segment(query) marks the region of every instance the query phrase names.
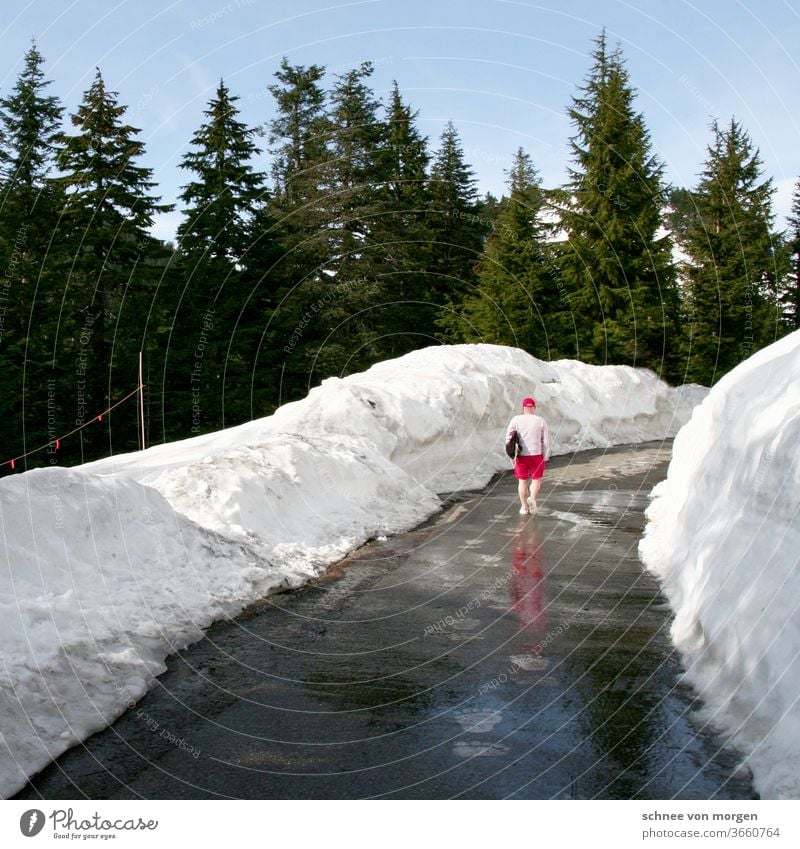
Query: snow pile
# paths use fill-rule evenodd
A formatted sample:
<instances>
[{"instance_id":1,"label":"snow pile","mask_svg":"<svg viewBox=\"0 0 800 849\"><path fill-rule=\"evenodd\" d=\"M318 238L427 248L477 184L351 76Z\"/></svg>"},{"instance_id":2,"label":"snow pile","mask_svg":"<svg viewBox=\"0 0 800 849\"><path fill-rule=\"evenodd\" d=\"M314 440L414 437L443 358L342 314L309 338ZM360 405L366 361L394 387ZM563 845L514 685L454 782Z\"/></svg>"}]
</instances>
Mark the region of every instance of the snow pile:
<instances>
[{"instance_id":1,"label":"snow pile","mask_svg":"<svg viewBox=\"0 0 800 849\"><path fill-rule=\"evenodd\" d=\"M504 428L525 395L534 394L552 429L554 453L669 437L688 419L695 397L670 388L648 371L567 361L544 363L519 350L485 345L424 349L344 379L328 379L302 401L286 405L270 417L216 433L68 469L41 469L0 480L0 524L4 539L0 556L0 660L0 795L12 794L34 773L75 742L106 726L144 693L164 667L163 658L200 637L205 627L274 591L300 585L373 536L408 531L440 508L437 493L481 486L509 464L503 452Z\"/></svg>"},{"instance_id":2,"label":"snow pile","mask_svg":"<svg viewBox=\"0 0 800 849\"><path fill-rule=\"evenodd\" d=\"M755 787L764 798L800 798L800 521L800 338L798 331L756 354L727 375L711 391L675 440L672 460L666 480L656 486L640 551L646 566L661 580L665 594L676 614L671 635L686 660L688 678L704 699L710 717L744 753L754 776Z\"/></svg>"}]
</instances>

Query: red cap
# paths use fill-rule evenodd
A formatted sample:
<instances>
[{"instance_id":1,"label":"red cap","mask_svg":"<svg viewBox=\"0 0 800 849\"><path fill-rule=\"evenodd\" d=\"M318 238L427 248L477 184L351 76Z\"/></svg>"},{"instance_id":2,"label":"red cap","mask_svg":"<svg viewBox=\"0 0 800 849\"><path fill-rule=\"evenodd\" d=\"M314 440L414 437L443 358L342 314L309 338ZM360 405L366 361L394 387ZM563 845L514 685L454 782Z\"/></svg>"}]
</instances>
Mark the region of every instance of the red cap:
<instances>
[{"instance_id":1,"label":"red cap","mask_svg":"<svg viewBox=\"0 0 800 849\"><path fill-rule=\"evenodd\" d=\"M528 397L523 399L522 406L525 407L535 407L536 405L535 401L532 397Z\"/></svg>"}]
</instances>

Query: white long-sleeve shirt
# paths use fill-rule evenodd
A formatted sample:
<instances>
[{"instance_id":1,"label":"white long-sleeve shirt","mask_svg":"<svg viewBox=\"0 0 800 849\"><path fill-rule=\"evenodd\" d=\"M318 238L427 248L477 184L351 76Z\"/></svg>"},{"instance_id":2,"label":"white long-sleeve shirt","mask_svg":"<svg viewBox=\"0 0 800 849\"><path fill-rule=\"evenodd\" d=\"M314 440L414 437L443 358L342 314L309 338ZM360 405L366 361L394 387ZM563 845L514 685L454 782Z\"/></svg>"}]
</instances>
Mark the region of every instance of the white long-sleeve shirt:
<instances>
[{"instance_id":1,"label":"white long-sleeve shirt","mask_svg":"<svg viewBox=\"0 0 800 849\"><path fill-rule=\"evenodd\" d=\"M542 454L545 460L549 460L551 447L548 427L544 419L535 414L519 414L512 418L507 428L506 441L510 439L513 433L517 432L521 439L521 455L535 455Z\"/></svg>"}]
</instances>

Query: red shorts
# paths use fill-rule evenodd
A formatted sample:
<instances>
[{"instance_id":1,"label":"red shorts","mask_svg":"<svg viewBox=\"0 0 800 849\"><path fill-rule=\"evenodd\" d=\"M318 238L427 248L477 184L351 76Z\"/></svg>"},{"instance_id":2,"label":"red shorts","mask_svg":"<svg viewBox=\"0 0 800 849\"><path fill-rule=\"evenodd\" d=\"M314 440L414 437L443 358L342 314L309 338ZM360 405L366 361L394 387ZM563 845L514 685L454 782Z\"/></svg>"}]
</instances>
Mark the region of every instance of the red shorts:
<instances>
[{"instance_id":1,"label":"red shorts","mask_svg":"<svg viewBox=\"0 0 800 849\"><path fill-rule=\"evenodd\" d=\"M546 462L542 454L537 455L518 455L515 461L514 472L516 479L525 480L529 478L535 480L541 479L546 468Z\"/></svg>"}]
</instances>

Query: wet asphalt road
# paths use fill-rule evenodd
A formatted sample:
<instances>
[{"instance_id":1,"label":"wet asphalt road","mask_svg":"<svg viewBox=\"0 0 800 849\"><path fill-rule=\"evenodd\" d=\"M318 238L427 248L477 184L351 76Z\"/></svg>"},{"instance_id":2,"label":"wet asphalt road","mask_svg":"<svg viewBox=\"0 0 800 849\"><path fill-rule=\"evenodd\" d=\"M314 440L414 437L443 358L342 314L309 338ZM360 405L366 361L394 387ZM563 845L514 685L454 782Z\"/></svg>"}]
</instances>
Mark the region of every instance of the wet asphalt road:
<instances>
[{"instance_id":1,"label":"wet asphalt road","mask_svg":"<svg viewBox=\"0 0 800 849\"><path fill-rule=\"evenodd\" d=\"M678 683L680 665L668 639L669 613L653 579L644 573L636 555L649 490L665 475L671 445L653 444L555 458L546 474L538 517L519 517L513 476L501 475L483 492L457 495L443 513L412 533L369 544L313 585L269 598L234 621L212 627L204 640L174 657L155 688L110 728L70 751L36 777L16 798L266 798L712 799L755 798L747 775L736 771L736 757L696 721L692 692Z\"/></svg>"}]
</instances>

